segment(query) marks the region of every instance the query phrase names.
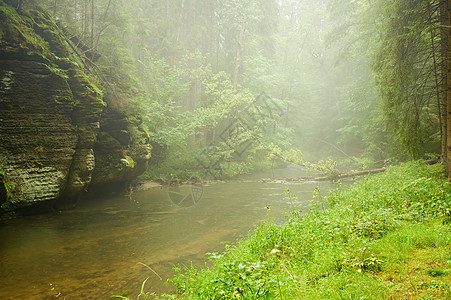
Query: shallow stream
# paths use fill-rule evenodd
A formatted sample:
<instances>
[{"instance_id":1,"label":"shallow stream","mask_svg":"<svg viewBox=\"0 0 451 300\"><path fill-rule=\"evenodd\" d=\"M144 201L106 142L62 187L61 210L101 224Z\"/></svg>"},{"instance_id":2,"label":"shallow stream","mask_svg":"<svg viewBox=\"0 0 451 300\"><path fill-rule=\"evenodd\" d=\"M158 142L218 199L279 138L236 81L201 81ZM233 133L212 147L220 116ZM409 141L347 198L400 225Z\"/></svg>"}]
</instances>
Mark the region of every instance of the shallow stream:
<instances>
[{"instance_id":1,"label":"shallow stream","mask_svg":"<svg viewBox=\"0 0 451 300\"><path fill-rule=\"evenodd\" d=\"M131 289L136 291L128 296L133 297L143 282L147 277L146 290L159 293L171 291L171 286L163 283L173 275L173 265L203 264L207 252L221 252L224 248L224 241L231 243L244 236L257 224L269 218L266 206L270 204L270 214L274 222L283 223L286 213L292 210L292 199L284 193L288 185L291 195L296 195L301 208L307 210L316 186L322 195L334 185L328 182L309 182L294 184L261 182L261 178L275 178L305 176L306 170L294 167L284 169L243 177L238 180L199 186L159 187L133 192L131 201L128 196L105 197L81 200L77 207L71 210L21 218L0 223L0 299L107 299L112 295ZM192 206L189 201L196 202Z\"/></svg>"}]
</instances>

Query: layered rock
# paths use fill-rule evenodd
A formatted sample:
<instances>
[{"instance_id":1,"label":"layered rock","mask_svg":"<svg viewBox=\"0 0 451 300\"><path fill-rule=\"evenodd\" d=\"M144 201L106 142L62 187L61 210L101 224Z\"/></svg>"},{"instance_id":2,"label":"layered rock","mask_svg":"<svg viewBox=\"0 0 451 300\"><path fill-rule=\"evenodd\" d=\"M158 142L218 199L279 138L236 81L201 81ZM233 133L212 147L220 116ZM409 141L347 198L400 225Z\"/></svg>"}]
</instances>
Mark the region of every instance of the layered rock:
<instances>
[{"instance_id":1,"label":"layered rock","mask_svg":"<svg viewBox=\"0 0 451 300\"><path fill-rule=\"evenodd\" d=\"M151 149L149 142L149 137L145 130L141 127L138 120L127 117L123 114L107 108L101 119L101 126L102 130L98 136L97 142L94 147L96 166L93 173L92 184L100 184L111 183L121 181L129 181L142 173L146 170L148 161L150 157Z\"/></svg>"},{"instance_id":2,"label":"layered rock","mask_svg":"<svg viewBox=\"0 0 451 300\"><path fill-rule=\"evenodd\" d=\"M37 9L29 9L17 12L15 8L0 1L0 199L1 211L7 211L45 201L72 200L91 183L93 174L97 184L125 180L130 180L144 170L150 155L150 148L147 133L135 122L129 122L125 115L106 108L101 91L93 82L93 77L86 74L83 67L83 57L77 55L53 22L44 12Z\"/></svg>"}]
</instances>

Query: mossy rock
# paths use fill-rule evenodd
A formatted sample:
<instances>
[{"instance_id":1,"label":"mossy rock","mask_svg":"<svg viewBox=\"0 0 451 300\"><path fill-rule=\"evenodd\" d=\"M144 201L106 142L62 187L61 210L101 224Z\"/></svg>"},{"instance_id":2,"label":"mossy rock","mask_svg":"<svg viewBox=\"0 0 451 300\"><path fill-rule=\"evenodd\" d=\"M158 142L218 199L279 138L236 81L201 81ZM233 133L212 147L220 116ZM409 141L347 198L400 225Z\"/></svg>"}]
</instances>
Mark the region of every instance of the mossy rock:
<instances>
[{"instance_id":1,"label":"mossy rock","mask_svg":"<svg viewBox=\"0 0 451 300\"><path fill-rule=\"evenodd\" d=\"M95 75L89 72L84 62L89 60L70 45L70 35L48 14L34 3L24 1L21 9L16 10L17 1L0 0L0 118L2 122L2 132L0 132L0 166L4 166L0 184L0 204L3 212L48 201L75 197L91 183L91 175L99 184L121 180L130 181L145 170L150 154L149 135L140 126L139 120L121 110L107 109L104 93L98 86L107 86ZM117 88L115 94L121 94L128 106L132 102ZM92 59L100 55L92 51Z\"/></svg>"}]
</instances>

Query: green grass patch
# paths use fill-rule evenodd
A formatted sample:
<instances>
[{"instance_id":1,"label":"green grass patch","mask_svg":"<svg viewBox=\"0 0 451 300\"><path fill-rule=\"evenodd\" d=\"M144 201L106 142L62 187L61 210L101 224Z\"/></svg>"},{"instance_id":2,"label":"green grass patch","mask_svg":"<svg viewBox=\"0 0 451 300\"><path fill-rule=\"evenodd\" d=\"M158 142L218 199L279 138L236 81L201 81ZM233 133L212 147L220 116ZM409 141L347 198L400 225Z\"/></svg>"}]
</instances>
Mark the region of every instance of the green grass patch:
<instances>
[{"instance_id":1,"label":"green grass patch","mask_svg":"<svg viewBox=\"0 0 451 300\"><path fill-rule=\"evenodd\" d=\"M208 258L214 263L203 266L175 267L177 275L170 280L175 286L178 297L188 299L383 299L449 299L451 295L451 230L450 221L451 187L441 167L425 165L419 162L411 162L398 166L389 168L385 173L367 177L345 190L335 190L322 200L329 202L327 210L313 207L307 215L299 211L293 211L285 224L280 226L266 221L258 227L246 238L231 246L222 254L215 253Z\"/></svg>"}]
</instances>

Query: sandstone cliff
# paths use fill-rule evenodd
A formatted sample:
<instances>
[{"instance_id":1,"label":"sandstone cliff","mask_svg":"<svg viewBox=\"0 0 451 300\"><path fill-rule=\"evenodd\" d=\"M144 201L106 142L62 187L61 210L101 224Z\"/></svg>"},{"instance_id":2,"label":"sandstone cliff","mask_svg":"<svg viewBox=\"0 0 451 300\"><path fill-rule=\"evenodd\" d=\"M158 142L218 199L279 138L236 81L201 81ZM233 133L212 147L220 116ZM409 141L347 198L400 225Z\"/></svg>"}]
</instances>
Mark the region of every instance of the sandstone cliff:
<instances>
[{"instance_id":1,"label":"sandstone cliff","mask_svg":"<svg viewBox=\"0 0 451 300\"><path fill-rule=\"evenodd\" d=\"M16 8L0 0L0 214L6 212L41 203L55 204L59 201L71 201L92 183L99 184L131 180L145 170L150 154L150 148L148 135L135 118L108 107L108 97L103 96L105 88L98 88L100 81L86 70L84 58L64 35L52 19L43 11L38 8Z\"/></svg>"}]
</instances>

